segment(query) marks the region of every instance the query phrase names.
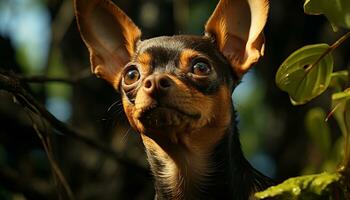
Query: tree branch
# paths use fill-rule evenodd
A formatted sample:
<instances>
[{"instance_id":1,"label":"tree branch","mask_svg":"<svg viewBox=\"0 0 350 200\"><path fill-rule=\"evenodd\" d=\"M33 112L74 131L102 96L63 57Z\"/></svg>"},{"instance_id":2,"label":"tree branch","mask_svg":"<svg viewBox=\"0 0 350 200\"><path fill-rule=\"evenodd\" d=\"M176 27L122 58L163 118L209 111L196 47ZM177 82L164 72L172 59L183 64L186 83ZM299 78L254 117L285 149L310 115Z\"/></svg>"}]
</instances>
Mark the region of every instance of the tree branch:
<instances>
[{"instance_id":1,"label":"tree branch","mask_svg":"<svg viewBox=\"0 0 350 200\"><path fill-rule=\"evenodd\" d=\"M0 71L0 90L5 90L13 94L16 98L23 106L28 108L34 112L38 114L47 120L51 126L61 133L74 139L82 142L98 150L117 161L119 163L129 168L132 168L140 172L146 176L148 175L148 170L132 161L123 157L119 155L114 151L107 145L95 139L91 139L68 125L64 123L59 120L54 116L28 92L22 87L21 83L19 78L12 73Z\"/></svg>"},{"instance_id":2,"label":"tree branch","mask_svg":"<svg viewBox=\"0 0 350 200\"><path fill-rule=\"evenodd\" d=\"M70 84L74 84L81 80L91 76L91 70L87 68L89 70L84 70L77 75L69 78L57 77L48 77L44 75L34 75L30 76L18 75L13 75L21 81L23 82L30 83L41 83L56 82Z\"/></svg>"}]
</instances>

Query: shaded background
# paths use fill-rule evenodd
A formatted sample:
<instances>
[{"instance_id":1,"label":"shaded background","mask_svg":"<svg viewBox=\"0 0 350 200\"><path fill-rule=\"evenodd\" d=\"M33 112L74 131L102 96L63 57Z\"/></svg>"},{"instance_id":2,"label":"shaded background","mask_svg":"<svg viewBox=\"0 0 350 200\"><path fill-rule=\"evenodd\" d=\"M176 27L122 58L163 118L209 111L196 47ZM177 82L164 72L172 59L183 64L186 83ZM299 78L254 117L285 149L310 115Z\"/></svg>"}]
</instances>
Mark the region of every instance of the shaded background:
<instances>
[{"instance_id":1,"label":"shaded background","mask_svg":"<svg viewBox=\"0 0 350 200\"><path fill-rule=\"evenodd\" d=\"M60 120L71 125L85 135L114 149L120 157L131 162L123 162L55 130L39 117L35 116L14 101L12 95L4 91L0 91L0 199L58 199L57 191L48 159L41 142L33 126L34 122L41 124L39 129L50 136L54 156L74 194L77 199L152 199L154 194L151 174L143 169L148 168L141 140L128 126L119 101L119 95L104 81L90 75L88 53L78 33L71 0L0 0L0 69L12 71L30 78L34 75L43 75L49 77L62 77L71 81L65 82L26 83L25 87L51 112ZM265 56L257 66L245 76L241 84L234 93L234 104L239 113L241 139L246 156L255 167L279 181L308 172L313 173L323 169L314 166L320 165L324 157L317 150L305 130L304 117L307 109L319 105L329 112L329 99L326 93L305 106L293 107L290 103L288 95L277 88L274 82L275 73L283 60L295 50L307 44L325 42L332 45L345 31L334 32L324 16L308 16L303 13L303 1L287 0L270 0L271 11L265 31L266 45ZM118 0L116 2L133 20L142 29L144 38L163 35L184 34L202 34L204 24L218 1L206 0ZM350 41L334 52L336 69L346 69L350 64ZM339 130L331 118L332 142L339 136Z\"/></svg>"}]
</instances>

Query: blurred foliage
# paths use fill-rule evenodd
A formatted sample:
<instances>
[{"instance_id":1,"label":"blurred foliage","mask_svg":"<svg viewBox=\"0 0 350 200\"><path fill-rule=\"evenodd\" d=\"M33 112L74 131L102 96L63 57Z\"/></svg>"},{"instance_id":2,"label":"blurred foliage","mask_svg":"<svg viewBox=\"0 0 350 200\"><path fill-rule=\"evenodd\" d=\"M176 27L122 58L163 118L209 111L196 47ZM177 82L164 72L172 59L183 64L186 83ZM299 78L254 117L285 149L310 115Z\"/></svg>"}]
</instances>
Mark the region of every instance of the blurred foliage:
<instances>
[{"instance_id":1,"label":"blurred foliage","mask_svg":"<svg viewBox=\"0 0 350 200\"><path fill-rule=\"evenodd\" d=\"M330 128L327 122L325 121L327 117L326 114L322 108L312 108L307 114L305 118L305 122L307 131L312 141L315 143L316 147L320 152L326 158L329 156L331 144L331 133Z\"/></svg>"},{"instance_id":2,"label":"blurred foliage","mask_svg":"<svg viewBox=\"0 0 350 200\"><path fill-rule=\"evenodd\" d=\"M333 87L333 93L330 94L333 108L328 117L322 108L314 108L307 113L306 118L306 128L316 148L323 157L318 165L320 165L322 170L327 169L333 173L325 173L313 175L308 175L291 178L276 186L271 187L264 191L256 194L258 198L263 199L271 197L276 197L280 199L350 199L350 170L349 145L350 123L350 92L349 71L338 71L333 73L333 56L330 54L337 49L340 45L350 38L350 32L347 33L330 46L326 44L317 44L305 46L291 54L282 64L276 74L276 82L280 89L286 91L290 96L292 105L299 105L307 103L325 92L328 87ZM327 1L306 0L304 6L305 13L312 14L324 14L330 20L334 27L338 26L350 29L349 19L350 13L350 5L349 1ZM334 151L330 151L331 143L331 135L329 126L326 122L331 115L334 115L342 132L342 148L340 149L335 144ZM339 157L340 154L342 158L340 163L334 164L335 159L328 159L334 157ZM308 165L306 171L317 170L317 166ZM329 165L333 166L337 165L337 168L330 169ZM340 192L335 190L340 187ZM322 169L322 165L328 166Z\"/></svg>"},{"instance_id":3,"label":"blurred foliage","mask_svg":"<svg viewBox=\"0 0 350 200\"><path fill-rule=\"evenodd\" d=\"M304 9L305 13L310 14L324 14L329 20L333 26L335 30L335 32L338 28L336 27L349 28L350 30L350 21L349 17L350 9L350 1L346 0L337 0L333 1L325 0L306 0L304 4Z\"/></svg>"}]
</instances>

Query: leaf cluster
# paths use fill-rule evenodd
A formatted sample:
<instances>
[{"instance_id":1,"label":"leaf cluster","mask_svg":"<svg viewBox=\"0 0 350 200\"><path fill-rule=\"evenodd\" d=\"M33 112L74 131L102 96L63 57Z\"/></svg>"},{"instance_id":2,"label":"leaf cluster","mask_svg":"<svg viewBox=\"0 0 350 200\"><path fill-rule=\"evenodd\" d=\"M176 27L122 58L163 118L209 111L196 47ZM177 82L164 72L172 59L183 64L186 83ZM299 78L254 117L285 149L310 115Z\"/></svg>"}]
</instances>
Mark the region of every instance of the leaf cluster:
<instances>
[{"instance_id":1,"label":"leaf cluster","mask_svg":"<svg viewBox=\"0 0 350 200\"><path fill-rule=\"evenodd\" d=\"M256 194L256 197L260 199L272 198L283 199L335 199L350 199L349 146L350 120L350 89L349 70L338 71L334 71L334 59L331 53L336 49L350 37L350 31L330 45L324 43L308 45L301 48L292 53L281 65L278 70L276 76L276 84L282 90L288 93L292 104L295 105L302 105L307 103L314 99L328 90L330 91L331 105L331 110L328 116L322 108L315 108L310 110L306 116L305 122L307 131L321 153L330 159L336 157L341 157L341 161L338 165L337 170L318 174L295 177L289 179L278 185ZM330 22L335 32L341 28L346 29L350 29L350 0L305 0L304 7L304 13L314 15L325 15ZM332 150L331 137L331 130L327 122L328 118L332 116L335 118L343 137L339 139L342 146L342 152ZM335 149L336 145L332 147Z\"/></svg>"}]
</instances>

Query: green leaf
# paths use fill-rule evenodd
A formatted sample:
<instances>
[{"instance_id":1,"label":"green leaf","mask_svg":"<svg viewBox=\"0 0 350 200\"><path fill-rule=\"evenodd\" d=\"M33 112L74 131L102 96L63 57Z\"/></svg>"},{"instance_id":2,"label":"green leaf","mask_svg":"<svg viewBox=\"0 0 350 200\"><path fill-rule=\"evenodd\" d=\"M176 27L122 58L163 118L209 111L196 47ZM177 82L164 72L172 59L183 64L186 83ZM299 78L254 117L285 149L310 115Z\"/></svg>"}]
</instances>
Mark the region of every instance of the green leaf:
<instances>
[{"instance_id":1,"label":"green leaf","mask_svg":"<svg viewBox=\"0 0 350 200\"><path fill-rule=\"evenodd\" d=\"M342 90L342 89L347 83L349 81L349 77L348 72L347 70L341 70L343 71L339 71L332 73L331 77L331 81L329 87L335 88L334 89L338 92Z\"/></svg>"},{"instance_id":2,"label":"green leaf","mask_svg":"<svg viewBox=\"0 0 350 200\"><path fill-rule=\"evenodd\" d=\"M349 101L350 101L350 88L342 92L334 93L332 96L332 106L334 111L333 115L337 121L338 125L340 128L344 137L347 133L347 131L346 122L344 118L344 114L346 111L346 102Z\"/></svg>"},{"instance_id":3,"label":"green leaf","mask_svg":"<svg viewBox=\"0 0 350 200\"><path fill-rule=\"evenodd\" d=\"M347 99L345 106L344 115L344 119L347 130L346 133L347 134L349 135L350 133L350 99Z\"/></svg>"},{"instance_id":4,"label":"green leaf","mask_svg":"<svg viewBox=\"0 0 350 200\"><path fill-rule=\"evenodd\" d=\"M350 97L343 95L337 102L336 100L337 105L336 108L337 108L334 112L335 117L342 132L343 136L342 138L344 142L342 151L343 159L342 166L341 164L340 168L341 171L345 171L349 169L350 163L349 159L350 159L349 155L350 151L350 144L349 146L350 140L350 136L349 138L350 130ZM350 88L349 88L342 93L350 92Z\"/></svg>"},{"instance_id":5,"label":"green leaf","mask_svg":"<svg viewBox=\"0 0 350 200\"><path fill-rule=\"evenodd\" d=\"M326 159L328 154L330 153L331 142L330 133L330 129L328 123L324 120L328 117L327 116L325 112L322 108L313 108L307 113L305 121L307 131L312 140L317 147L321 154L322 155L324 156L323 159Z\"/></svg>"},{"instance_id":6,"label":"green leaf","mask_svg":"<svg viewBox=\"0 0 350 200\"><path fill-rule=\"evenodd\" d=\"M333 26L337 26L345 28L350 28L350 1L348 0L306 0L304 4L304 12L308 14L318 15L323 14L326 16ZM335 31L337 30L336 28Z\"/></svg>"},{"instance_id":7,"label":"green leaf","mask_svg":"<svg viewBox=\"0 0 350 200\"><path fill-rule=\"evenodd\" d=\"M337 182L341 179L341 175L337 173L324 173L320 174L295 177L291 178L278 185L271 187L264 191L256 193L255 196L259 199L273 198L278 197L278 199L291 199L304 200L315 199L330 192L331 185Z\"/></svg>"},{"instance_id":8,"label":"green leaf","mask_svg":"<svg viewBox=\"0 0 350 200\"><path fill-rule=\"evenodd\" d=\"M281 65L277 72L276 77L276 83L280 89L287 92L290 96L293 105L297 105L304 104L316 97L322 93L326 90L330 82L331 78L331 74L333 70L333 57L329 54L325 56L315 65L313 65L322 55L330 46L326 44L315 44L305 46L299 49L290 55Z\"/></svg>"},{"instance_id":9,"label":"green leaf","mask_svg":"<svg viewBox=\"0 0 350 200\"><path fill-rule=\"evenodd\" d=\"M339 170L339 165L342 161L343 160L344 140L345 142L344 137L338 137L334 142L333 146L332 144L332 149L330 155L332 156L328 156L328 160L327 161L323 163L323 167L324 171L332 171Z\"/></svg>"},{"instance_id":10,"label":"green leaf","mask_svg":"<svg viewBox=\"0 0 350 200\"><path fill-rule=\"evenodd\" d=\"M350 99L347 99L345 103L344 116L345 126L346 130L345 135L345 142L347 142L348 144L347 148L349 148L349 138L350 140L349 134L350 136ZM344 149L344 151L348 151L346 152L349 153L349 149L346 149L345 144ZM348 168L350 165L350 163L347 163ZM347 158L348 162L350 162L349 160L350 158ZM347 139L348 141L346 141ZM350 155L346 155L348 156Z\"/></svg>"},{"instance_id":11,"label":"green leaf","mask_svg":"<svg viewBox=\"0 0 350 200\"><path fill-rule=\"evenodd\" d=\"M332 100L335 101L340 101L350 99L350 88L346 90L345 91L332 94Z\"/></svg>"}]
</instances>

